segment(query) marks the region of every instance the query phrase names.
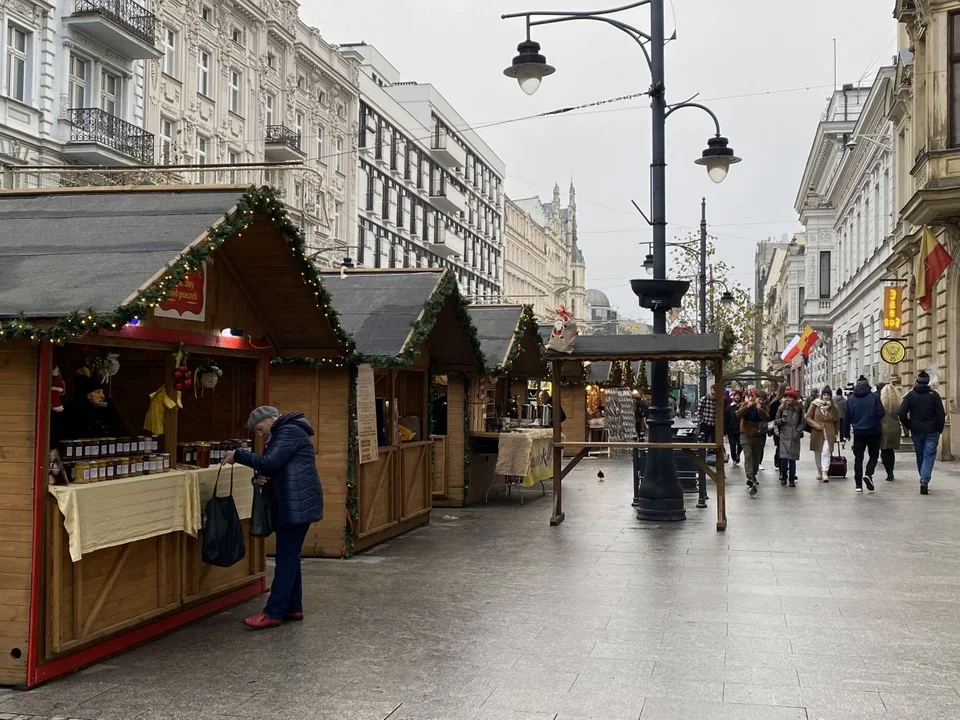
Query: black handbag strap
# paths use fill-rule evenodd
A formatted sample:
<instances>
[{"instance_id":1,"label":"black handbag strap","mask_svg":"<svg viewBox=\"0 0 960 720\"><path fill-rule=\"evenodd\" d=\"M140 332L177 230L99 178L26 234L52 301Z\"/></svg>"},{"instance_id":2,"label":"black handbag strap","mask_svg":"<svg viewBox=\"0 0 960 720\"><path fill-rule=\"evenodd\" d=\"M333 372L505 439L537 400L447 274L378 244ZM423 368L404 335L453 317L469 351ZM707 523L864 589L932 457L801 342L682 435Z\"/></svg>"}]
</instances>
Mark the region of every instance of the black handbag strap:
<instances>
[{"instance_id":1,"label":"black handbag strap","mask_svg":"<svg viewBox=\"0 0 960 720\"><path fill-rule=\"evenodd\" d=\"M218 468L218 472L213 491L213 497L217 497L218 485L220 477L221 471L225 464L221 463ZM230 465L230 491L229 496L233 496L234 480L234 465Z\"/></svg>"}]
</instances>

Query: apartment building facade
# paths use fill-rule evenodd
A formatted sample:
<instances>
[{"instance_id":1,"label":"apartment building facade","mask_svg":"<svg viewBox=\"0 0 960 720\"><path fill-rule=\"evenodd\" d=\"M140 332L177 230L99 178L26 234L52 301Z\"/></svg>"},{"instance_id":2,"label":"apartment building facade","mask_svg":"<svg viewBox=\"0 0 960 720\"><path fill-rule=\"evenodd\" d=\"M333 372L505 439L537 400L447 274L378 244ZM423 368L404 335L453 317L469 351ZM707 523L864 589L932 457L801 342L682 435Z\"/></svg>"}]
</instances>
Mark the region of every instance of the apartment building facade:
<instances>
[{"instance_id":1,"label":"apartment building facade","mask_svg":"<svg viewBox=\"0 0 960 720\"><path fill-rule=\"evenodd\" d=\"M370 44L340 45L340 51L359 65L358 173L356 190L358 199L356 263L365 267L449 267L456 274L463 294L476 303L498 303L503 291L504 163L431 84L402 81L399 71Z\"/></svg>"}]
</instances>

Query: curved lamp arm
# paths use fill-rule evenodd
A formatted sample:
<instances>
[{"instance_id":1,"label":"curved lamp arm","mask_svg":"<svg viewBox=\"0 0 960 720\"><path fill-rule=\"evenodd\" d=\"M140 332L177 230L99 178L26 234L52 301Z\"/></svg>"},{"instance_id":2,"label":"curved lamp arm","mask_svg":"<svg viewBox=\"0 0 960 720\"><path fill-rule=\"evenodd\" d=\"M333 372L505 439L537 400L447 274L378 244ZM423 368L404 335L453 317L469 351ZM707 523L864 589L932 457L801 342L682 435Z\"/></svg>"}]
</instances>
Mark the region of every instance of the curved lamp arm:
<instances>
[{"instance_id":1,"label":"curved lamp arm","mask_svg":"<svg viewBox=\"0 0 960 720\"><path fill-rule=\"evenodd\" d=\"M702 110L710 116L714 121L717 137L721 137L721 130L719 120L714 112L704 105L698 103L688 102L683 102L669 107L664 117L668 117L673 113L678 110L685 108L694 108Z\"/></svg>"}]
</instances>

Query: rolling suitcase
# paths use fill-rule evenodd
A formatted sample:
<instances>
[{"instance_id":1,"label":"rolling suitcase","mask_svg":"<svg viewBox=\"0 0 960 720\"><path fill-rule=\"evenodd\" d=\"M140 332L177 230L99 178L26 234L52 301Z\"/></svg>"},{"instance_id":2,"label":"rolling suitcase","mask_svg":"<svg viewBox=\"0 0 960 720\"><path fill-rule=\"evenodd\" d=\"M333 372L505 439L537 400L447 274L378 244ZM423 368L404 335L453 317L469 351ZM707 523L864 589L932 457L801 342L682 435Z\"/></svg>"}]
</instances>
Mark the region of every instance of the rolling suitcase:
<instances>
[{"instance_id":1,"label":"rolling suitcase","mask_svg":"<svg viewBox=\"0 0 960 720\"><path fill-rule=\"evenodd\" d=\"M828 478L846 478L847 472L847 459L842 453L843 446L841 445L836 455L831 455L828 471Z\"/></svg>"}]
</instances>

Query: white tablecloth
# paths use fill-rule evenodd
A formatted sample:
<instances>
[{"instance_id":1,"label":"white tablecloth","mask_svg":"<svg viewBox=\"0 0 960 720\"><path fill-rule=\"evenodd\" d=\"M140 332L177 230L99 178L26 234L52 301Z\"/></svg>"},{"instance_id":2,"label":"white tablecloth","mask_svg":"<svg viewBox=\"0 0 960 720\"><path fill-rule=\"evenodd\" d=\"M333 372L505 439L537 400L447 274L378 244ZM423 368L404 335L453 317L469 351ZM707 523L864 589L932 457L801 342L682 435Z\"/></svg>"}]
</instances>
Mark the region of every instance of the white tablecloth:
<instances>
[{"instance_id":1,"label":"white tablecloth","mask_svg":"<svg viewBox=\"0 0 960 720\"><path fill-rule=\"evenodd\" d=\"M76 562L82 558L83 554L172 532L181 531L196 537L200 527L200 502L197 479L184 471L171 471L166 473L85 484L74 484L65 486L51 485L48 491L55 497L64 519L64 526L68 534L71 559Z\"/></svg>"},{"instance_id":2,"label":"white tablecloth","mask_svg":"<svg viewBox=\"0 0 960 720\"><path fill-rule=\"evenodd\" d=\"M539 429L537 430L524 430L517 432L499 433L498 455L495 471L499 475L524 477L530 474L534 441L539 440L553 440L553 429Z\"/></svg>"}]
</instances>

